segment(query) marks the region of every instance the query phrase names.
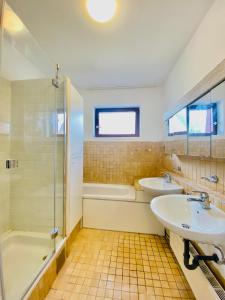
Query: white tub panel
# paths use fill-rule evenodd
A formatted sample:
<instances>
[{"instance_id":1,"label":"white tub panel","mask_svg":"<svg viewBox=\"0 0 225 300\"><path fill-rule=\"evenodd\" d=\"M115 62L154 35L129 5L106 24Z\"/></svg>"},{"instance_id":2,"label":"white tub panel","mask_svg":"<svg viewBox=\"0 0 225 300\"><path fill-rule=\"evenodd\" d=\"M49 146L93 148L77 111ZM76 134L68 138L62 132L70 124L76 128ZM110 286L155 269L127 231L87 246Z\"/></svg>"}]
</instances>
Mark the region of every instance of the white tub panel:
<instances>
[{"instance_id":1,"label":"white tub panel","mask_svg":"<svg viewBox=\"0 0 225 300\"><path fill-rule=\"evenodd\" d=\"M162 235L164 234L164 227L160 224L151 211L147 203L130 202L122 201L116 201L97 199L83 199L83 225L84 227L100 229L132 232L143 233L155 234Z\"/></svg>"},{"instance_id":2,"label":"white tub panel","mask_svg":"<svg viewBox=\"0 0 225 300\"><path fill-rule=\"evenodd\" d=\"M139 202L150 203L153 198L153 196L141 190L142 191L136 191L136 201Z\"/></svg>"}]
</instances>

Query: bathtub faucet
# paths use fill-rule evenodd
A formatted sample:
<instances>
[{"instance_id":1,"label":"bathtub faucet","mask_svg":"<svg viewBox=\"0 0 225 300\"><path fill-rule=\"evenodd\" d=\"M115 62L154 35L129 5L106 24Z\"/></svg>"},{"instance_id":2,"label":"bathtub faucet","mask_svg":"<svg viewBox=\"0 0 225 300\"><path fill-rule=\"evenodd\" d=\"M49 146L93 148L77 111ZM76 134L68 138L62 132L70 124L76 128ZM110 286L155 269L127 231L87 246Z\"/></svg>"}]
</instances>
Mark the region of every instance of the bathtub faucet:
<instances>
[{"instance_id":1,"label":"bathtub faucet","mask_svg":"<svg viewBox=\"0 0 225 300\"><path fill-rule=\"evenodd\" d=\"M163 174L163 176L164 180L168 183L171 183L172 181L172 176L168 173L167 172Z\"/></svg>"}]
</instances>

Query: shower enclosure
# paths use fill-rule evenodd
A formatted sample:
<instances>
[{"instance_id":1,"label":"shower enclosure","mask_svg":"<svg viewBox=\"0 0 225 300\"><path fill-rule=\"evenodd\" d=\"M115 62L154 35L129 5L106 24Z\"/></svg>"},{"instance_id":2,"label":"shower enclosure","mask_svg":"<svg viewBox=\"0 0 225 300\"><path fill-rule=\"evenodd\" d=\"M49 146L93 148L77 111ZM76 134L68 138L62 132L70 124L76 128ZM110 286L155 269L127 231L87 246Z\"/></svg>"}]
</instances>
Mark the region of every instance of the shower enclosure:
<instances>
[{"instance_id":1,"label":"shower enclosure","mask_svg":"<svg viewBox=\"0 0 225 300\"><path fill-rule=\"evenodd\" d=\"M1 27L1 49L0 84L0 299L7 300L16 300L23 299L29 288L54 253L64 237L64 131L64 83L53 84L52 79L55 75L55 67L48 60L23 23L10 6L5 2L3 8Z\"/></svg>"}]
</instances>

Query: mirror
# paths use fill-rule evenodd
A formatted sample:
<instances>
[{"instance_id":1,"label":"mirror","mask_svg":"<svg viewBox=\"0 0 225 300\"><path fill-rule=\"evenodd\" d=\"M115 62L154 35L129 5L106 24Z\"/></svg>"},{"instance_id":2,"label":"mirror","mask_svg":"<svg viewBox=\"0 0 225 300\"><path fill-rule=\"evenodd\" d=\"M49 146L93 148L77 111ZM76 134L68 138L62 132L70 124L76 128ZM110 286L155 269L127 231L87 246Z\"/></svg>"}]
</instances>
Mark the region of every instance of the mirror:
<instances>
[{"instance_id":1,"label":"mirror","mask_svg":"<svg viewBox=\"0 0 225 300\"><path fill-rule=\"evenodd\" d=\"M216 130L216 126L213 122L216 117L216 110L214 105L211 101L211 93L209 93L187 106L188 134L188 155L192 156L209 157L211 156L211 136Z\"/></svg>"},{"instance_id":2,"label":"mirror","mask_svg":"<svg viewBox=\"0 0 225 300\"><path fill-rule=\"evenodd\" d=\"M220 84L211 91L211 100L212 104L216 107L217 120L213 121L216 122L217 130L212 136L211 141L211 145L212 151L211 151L213 159L214 158L225 158L225 81Z\"/></svg>"},{"instance_id":3,"label":"mirror","mask_svg":"<svg viewBox=\"0 0 225 300\"><path fill-rule=\"evenodd\" d=\"M176 113L165 122L165 134L166 138L165 147L165 153L168 154L186 155L187 153L187 109L186 107Z\"/></svg>"},{"instance_id":4,"label":"mirror","mask_svg":"<svg viewBox=\"0 0 225 300\"><path fill-rule=\"evenodd\" d=\"M165 123L165 153L168 154L187 155L196 157L225 159L225 80L212 89L206 94L182 109L169 118Z\"/></svg>"}]
</instances>

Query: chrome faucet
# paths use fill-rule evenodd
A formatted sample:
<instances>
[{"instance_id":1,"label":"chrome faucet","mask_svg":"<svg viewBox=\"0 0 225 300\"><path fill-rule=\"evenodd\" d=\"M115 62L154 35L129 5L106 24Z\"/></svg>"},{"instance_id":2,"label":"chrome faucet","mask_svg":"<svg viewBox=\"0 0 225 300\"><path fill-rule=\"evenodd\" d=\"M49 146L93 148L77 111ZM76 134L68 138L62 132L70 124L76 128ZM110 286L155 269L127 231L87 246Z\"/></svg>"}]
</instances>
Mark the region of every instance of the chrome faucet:
<instances>
[{"instance_id":1,"label":"chrome faucet","mask_svg":"<svg viewBox=\"0 0 225 300\"><path fill-rule=\"evenodd\" d=\"M164 180L168 183L171 183L172 181L172 176L168 173L164 173L163 176Z\"/></svg>"},{"instance_id":2,"label":"chrome faucet","mask_svg":"<svg viewBox=\"0 0 225 300\"><path fill-rule=\"evenodd\" d=\"M187 201L200 202L201 205L203 209L210 209L210 203L211 203L209 199L209 194L207 192L199 191L191 191L194 193L199 193L200 195L200 197L198 198L191 197L187 198Z\"/></svg>"},{"instance_id":3,"label":"chrome faucet","mask_svg":"<svg viewBox=\"0 0 225 300\"><path fill-rule=\"evenodd\" d=\"M207 181L214 183L218 183L219 179L217 175L211 175L213 176L205 177L206 176L201 177L201 179L205 179Z\"/></svg>"}]
</instances>

